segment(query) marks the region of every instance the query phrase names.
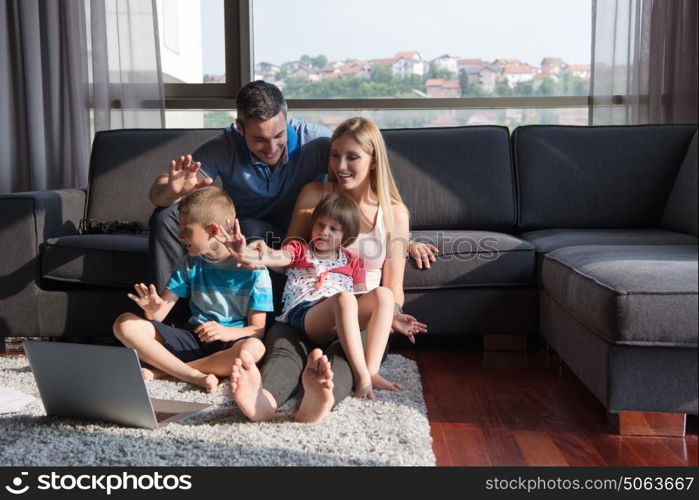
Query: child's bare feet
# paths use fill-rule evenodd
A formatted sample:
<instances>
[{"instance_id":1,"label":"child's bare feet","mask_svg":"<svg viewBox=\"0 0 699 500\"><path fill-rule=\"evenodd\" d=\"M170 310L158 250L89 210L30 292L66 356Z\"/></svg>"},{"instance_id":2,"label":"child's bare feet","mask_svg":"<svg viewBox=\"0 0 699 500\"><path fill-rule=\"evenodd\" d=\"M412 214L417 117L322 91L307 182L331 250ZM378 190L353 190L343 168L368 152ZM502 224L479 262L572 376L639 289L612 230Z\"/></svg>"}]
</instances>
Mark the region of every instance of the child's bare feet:
<instances>
[{"instance_id":1,"label":"child's bare feet","mask_svg":"<svg viewBox=\"0 0 699 500\"><path fill-rule=\"evenodd\" d=\"M252 421L268 421L274 419L276 412L276 408L269 399L262 388L261 375L255 363L253 356L247 350L242 350L238 358L236 358L232 367L230 382L230 388L233 399L244 414Z\"/></svg>"},{"instance_id":2,"label":"child's bare feet","mask_svg":"<svg viewBox=\"0 0 699 500\"><path fill-rule=\"evenodd\" d=\"M377 389L391 391L393 392L401 390L402 388L401 384L395 382L391 382L385 379L381 376L379 374L371 375L371 383L374 389Z\"/></svg>"},{"instance_id":3,"label":"child's bare feet","mask_svg":"<svg viewBox=\"0 0 699 500\"><path fill-rule=\"evenodd\" d=\"M304 395L300 406L295 418L295 422L310 423L315 423L321 421L331 410L334 403L334 397L332 391L334 384L332 380L334 376L329 362L327 356L323 355L321 350L316 348L309 354L306 366L302 375L302 381L304 389Z\"/></svg>"},{"instance_id":4,"label":"child's bare feet","mask_svg":"<svg viewBox=\"0 0 699 500\"><path fill-rule=\"evenodd\" d=\"M154 380L163 378L167 376L164 372L155 368L148 368L142 367L141 369L142 375L145 381L149 382Z\"/></svg>"},{"instance_id":5,"label":"child's bare feet","mask_svg":"<svg viewBox=\"0 0 699 500\"><path fill-rule=\"evenodd\" d=\"M367 377L363 377L358 380L355 384L355 389L352 395L356 398L361 398L374 399L374 395L372 390L372 386L371 377L367 375Z\"/></svg>"},{"instance_id":6,"label":"child's bare feet","mask_svg":"<svg viewBox=\"0 0 699 500\"><path fill-rule=\"evenodd\" d=\"M218 389L219 381L217 376L213 374L206 374L202 373L201 376L196 376L188 381L193 384L201 387L205 389L207 393L214 393Z\"/></svg>"}]
</instances>

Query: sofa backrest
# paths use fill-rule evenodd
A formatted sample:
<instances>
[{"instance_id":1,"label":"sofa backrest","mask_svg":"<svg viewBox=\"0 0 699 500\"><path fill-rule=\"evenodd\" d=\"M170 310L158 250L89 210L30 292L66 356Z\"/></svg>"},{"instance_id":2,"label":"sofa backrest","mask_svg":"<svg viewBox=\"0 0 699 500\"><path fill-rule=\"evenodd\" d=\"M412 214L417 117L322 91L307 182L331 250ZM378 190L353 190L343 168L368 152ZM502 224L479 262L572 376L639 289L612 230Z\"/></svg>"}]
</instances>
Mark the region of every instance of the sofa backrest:
<instances>
[{"instance_id":1,"label":"sofa backrest","mask_svg":"<svg viewBox=\"0 0 699 500\"><path fill-rule=\"evenodd\" d=\"M519 226L523 231L544 228L632 228L659 227L668 196L693 135L698 128L694 125L596 126L590 127L534 125L517 127L512 136L515 170L518 184Z\"/></svg>"},{"instance_id":2,"label":"sofa backrest","mask_svg":"<svg viewBox=\"0 0 699 500\"><path fill-rule=\"evenodd\" d=\"M148 192L157 175L167 172L170 160L192 152L198 146L214 135L220 133L221 129L125 129L99 132L94 137L90 165L86 218L102 222L118 220L138 221L146 226L154 207L149 200Z\"/></svg>"},{"instance_id":3,"label":"sofa backrest","mask_svg":"<svg viewBox=\"0 0 699 500\"><path fill-rule=\"evenodd\" d=\"M662 217L662 226L675 231L692 234L695 236L699 236L699 136L699 132L695 132L691 142L676 178Z\"/></svg>"},{"instance_id":4,"label":"sofa backrest","mask_svg":"<svg viewBox=\"0 0 699 500\"><path fill-rule=\"evenodd\" d=\"M496 126L460 127L416 129L383 129L382 133L386 142L390 164L401 195L411 214L410 229L480 229L510 231L515 227L516 219L513 175L508 128Z\"/></svg>"}]
</instances>

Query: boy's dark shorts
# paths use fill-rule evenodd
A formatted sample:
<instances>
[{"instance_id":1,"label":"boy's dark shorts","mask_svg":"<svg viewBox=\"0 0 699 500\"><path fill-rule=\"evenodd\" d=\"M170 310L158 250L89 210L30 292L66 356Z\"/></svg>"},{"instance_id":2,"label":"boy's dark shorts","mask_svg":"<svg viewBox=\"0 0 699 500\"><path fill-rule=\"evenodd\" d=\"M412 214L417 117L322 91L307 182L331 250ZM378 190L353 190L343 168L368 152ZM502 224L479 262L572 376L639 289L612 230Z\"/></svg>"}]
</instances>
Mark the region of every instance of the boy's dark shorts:
<instances>
[{"instance_id":1,"label":"boy's dark shorts","mask_svg":"<svg viewBox=\"0 0 699 500\"><path fill-rule=\"evenodd\" d=\"M206 342L201 342L193 331L196 326L186 325L186 328L179 328L156 321L151 321L157 331L164 340L164 346L179 359L185 363L199 359L229 348L237 342L251 337L247 336L233 341L224 342L220 341Z\"/></svg>"}]
</instances>

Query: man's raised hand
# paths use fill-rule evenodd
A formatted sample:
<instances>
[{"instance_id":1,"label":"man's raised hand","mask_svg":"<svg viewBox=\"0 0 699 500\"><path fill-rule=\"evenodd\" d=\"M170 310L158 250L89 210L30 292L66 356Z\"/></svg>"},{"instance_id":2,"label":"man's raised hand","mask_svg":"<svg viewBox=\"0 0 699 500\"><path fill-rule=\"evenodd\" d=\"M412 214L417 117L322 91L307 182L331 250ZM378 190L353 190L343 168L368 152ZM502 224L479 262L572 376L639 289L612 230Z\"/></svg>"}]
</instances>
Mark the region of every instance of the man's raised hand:
<instances>
[{"instance_id":1,"label":"man's raised hand","mask_svg":"<svg viewBox=\"0 0 699 500\"><path fill-rule=\"evenodd\" d=\"M167 187L172 197L178 199L194 190L212 183L212 179L208 177L201 177L196 174L201 166L201 163L193 160L192 156L188 154L170 162Z\"/></svg>"}]
</instances>

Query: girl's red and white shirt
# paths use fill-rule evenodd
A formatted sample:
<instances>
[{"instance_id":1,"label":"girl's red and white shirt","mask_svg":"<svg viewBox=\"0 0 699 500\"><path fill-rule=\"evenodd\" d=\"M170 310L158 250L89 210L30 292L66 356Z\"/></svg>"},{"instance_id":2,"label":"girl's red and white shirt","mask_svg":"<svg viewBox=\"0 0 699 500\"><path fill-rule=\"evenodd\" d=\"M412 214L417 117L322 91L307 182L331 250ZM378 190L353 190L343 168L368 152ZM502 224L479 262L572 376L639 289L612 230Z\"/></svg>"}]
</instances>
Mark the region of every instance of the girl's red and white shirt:
<instances>
[{"instance_id":1,"label":"girl's red and white shirt","mask_svg":"<svg viewBox=\"0 0 699 500\"><path fill-rule=\"evenodd\" d=\"M305 242L295 240L282 247L291 254L292 261L286 271L287 279L282 298L283 304L282 314L275 319L279 321L286 321L290 310L302 302L316 302L322 299L344 291L354 292L354 286L365 283L366 277L363 259L345 248L341 248L337 259L323 259L317 258Z\"/></svg>"}]
</instances>

